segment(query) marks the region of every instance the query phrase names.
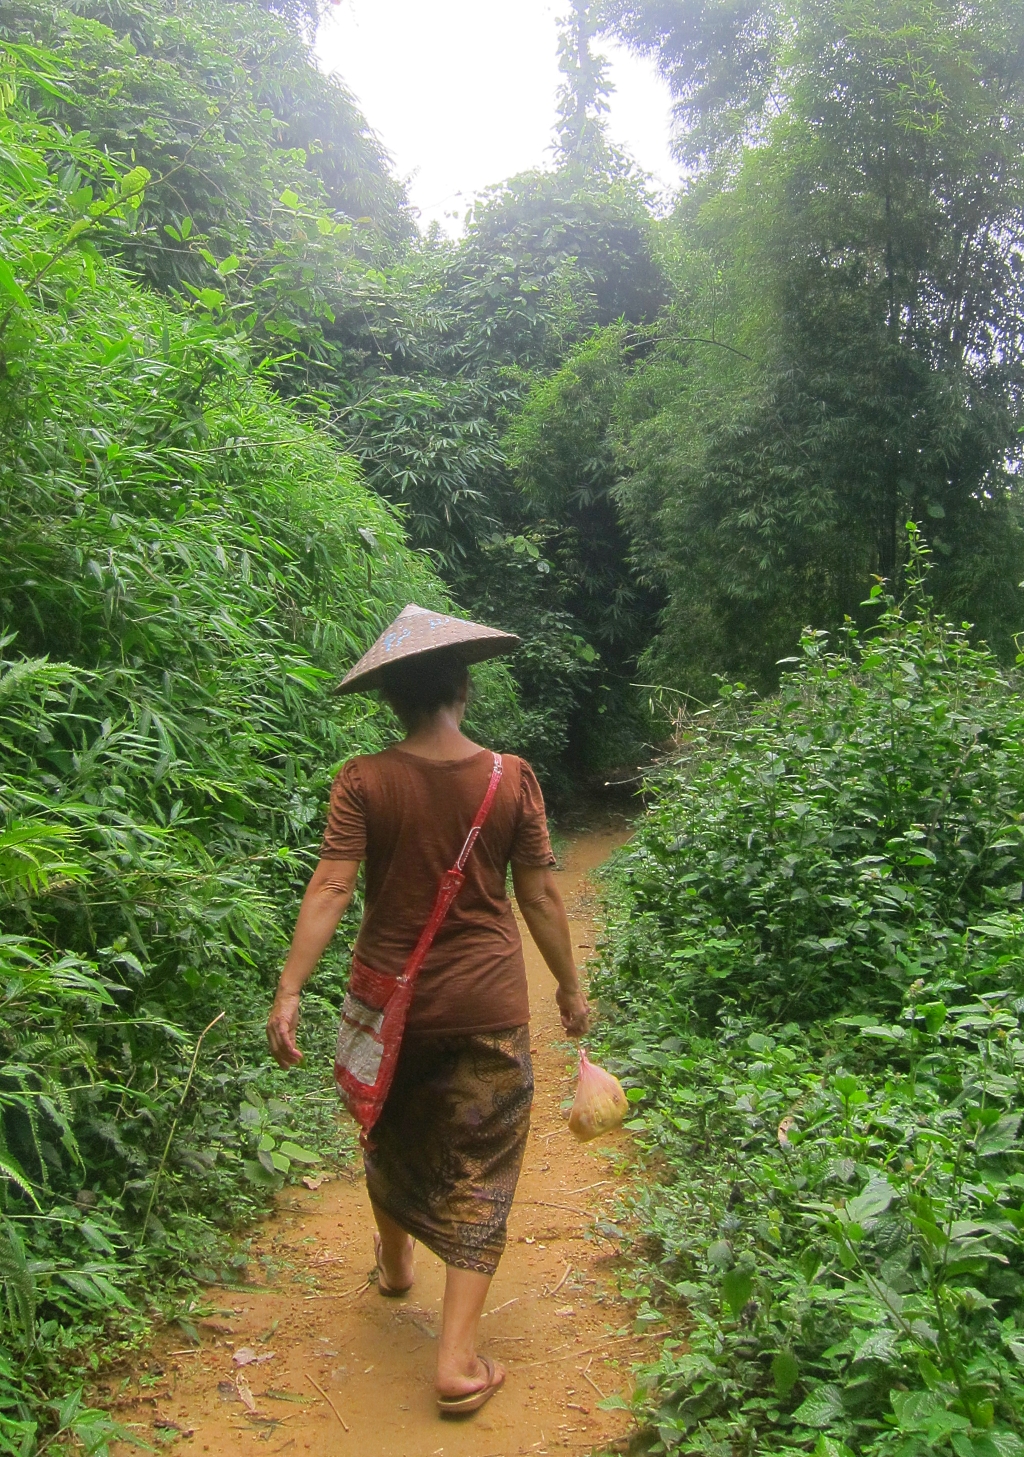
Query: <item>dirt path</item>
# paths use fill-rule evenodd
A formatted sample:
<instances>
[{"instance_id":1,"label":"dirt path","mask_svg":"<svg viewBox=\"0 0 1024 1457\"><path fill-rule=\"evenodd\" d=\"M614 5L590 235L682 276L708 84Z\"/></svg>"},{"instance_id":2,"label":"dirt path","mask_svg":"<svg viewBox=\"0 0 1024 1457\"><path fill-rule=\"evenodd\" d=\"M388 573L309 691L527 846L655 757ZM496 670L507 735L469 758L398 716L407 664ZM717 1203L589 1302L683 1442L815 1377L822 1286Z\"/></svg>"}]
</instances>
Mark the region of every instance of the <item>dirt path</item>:
<instances>
[{"instance_id":1,"label":"dirt path","mask_svg":"<svg viewBox=\"0 0 1024 1457\"><path fill-rule=\"evenodd\" d=\"M630 1364L643 1350L610 1276L616 1247L595 1232L595 1221L607 1217L623 1179L619 1172L623 1133L582 1147L568 1134L561 1105L573 1089L553 999L554 982L525 932L537 1092L527 1156L510 1222L508 1248L490 1290L481 1348L508 1366L507 1387L477 1416L463 1423L441 1422L434 1408L432 1377L444 1268L432 1254L419 1249L416 1285L404 1301L386 1301L364 1283L372 1263L370 1212L362 1176L333 1180L315 1192L289 1190L253 1243L253 1267L277 1270L276 1283L256 1289L207 1292L218 1314L202 1323L203 1346L183 1353L181 1340L163 1339L117 1403L116 1415L157 1446L175 1438L183 1450L223 1457L262 1451L302 1457L516 1457L525 1454L602 1452L629 1430L625 1413L598 1411L599 1395L628 1390ZM582 832L569 845L559 876L581 962L594 940L592 890L586 875L628 837L624 828ZM260 1354L259 1363L234 1364L245 1348Z\"/></svg>"}]
</instances>

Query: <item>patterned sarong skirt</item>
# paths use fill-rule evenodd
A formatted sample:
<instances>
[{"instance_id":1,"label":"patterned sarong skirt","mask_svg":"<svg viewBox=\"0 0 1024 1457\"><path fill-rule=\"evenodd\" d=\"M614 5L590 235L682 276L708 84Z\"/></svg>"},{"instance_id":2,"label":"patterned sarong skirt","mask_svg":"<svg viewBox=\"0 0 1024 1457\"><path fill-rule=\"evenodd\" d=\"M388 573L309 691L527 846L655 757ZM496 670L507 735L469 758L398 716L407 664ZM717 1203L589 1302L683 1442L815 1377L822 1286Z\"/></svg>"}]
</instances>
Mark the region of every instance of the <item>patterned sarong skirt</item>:
<instances>
[{"instance_id":1,"label":"patterned sarong skirt","mask_svg":"<svg viewBox=\"0 0 1024 1457\"><path fill-rule=\"evenodd\" d=\"M522 1163L529 1127L534 1084L527 1025L493 1033L432 1036L405 1036L392 1086L364 1157L368 1189L373 1202L448 1265L493 1275L506 1244L506 1225Z\"/></svg>"}]
</instances>

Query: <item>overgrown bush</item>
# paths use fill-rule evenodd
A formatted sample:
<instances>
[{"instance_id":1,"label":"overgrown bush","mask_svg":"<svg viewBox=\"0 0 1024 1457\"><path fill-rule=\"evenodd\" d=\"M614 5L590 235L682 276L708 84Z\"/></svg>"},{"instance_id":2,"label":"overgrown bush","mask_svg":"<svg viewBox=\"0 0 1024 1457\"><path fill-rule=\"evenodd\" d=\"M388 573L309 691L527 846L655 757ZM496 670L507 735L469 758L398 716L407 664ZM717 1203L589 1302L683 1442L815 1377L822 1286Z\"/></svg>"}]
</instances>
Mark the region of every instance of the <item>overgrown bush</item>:
<instances>
[{"instance_id":1,"label":"overgrown bush","mask_svg":"<svg viewBox=\"0 0 1024 1457\"><path fill-rule=\"evenodd\" d=\"M1016 683L954 627L935 618L919 584L911 602L882 601L878 629L831 652L811 633L777 700L760 704L735 687L686 745L686 756L655 784L653 808L613 877L609 931L594 985L609 1012L604 1049L636 1109L632 1130L661 1175L632 1195L634 1267L629 1285L642 1323L669 1332L658 1357L643 1371L635 1404L642 1451L691 1454L815 1453L819 1457L1020 1456L1024 1451L1024 1145L1019 1138L1024 1092L1024 919L1021 915L1021 712Z\"/></svg>"},{"instance_id":2,"label":"overgrown bush","mask_svg":"<svg viewBox=\"0 0 1024 1457\"><path fill-rule=\"evenodd\" d=\"M638 1008L669 996L682 1016L711 1016L724 999L759 1015L805 1022L843 1007L899 1005L901 992L921 968L941 967L949 941L981 913L1020 902L1024 869L1024 710L1017 689L989 652L931 612L920 581L904 605L872 592L881 610L878 626L863 637L848 624L835 651L821 634L809 630L777 696L762 701L738 684L723 683L719 705L686 721L679 761L651 782L652 805L624 869L630 908L612 943L616 983Z\"/></svg>"}]
</instances>

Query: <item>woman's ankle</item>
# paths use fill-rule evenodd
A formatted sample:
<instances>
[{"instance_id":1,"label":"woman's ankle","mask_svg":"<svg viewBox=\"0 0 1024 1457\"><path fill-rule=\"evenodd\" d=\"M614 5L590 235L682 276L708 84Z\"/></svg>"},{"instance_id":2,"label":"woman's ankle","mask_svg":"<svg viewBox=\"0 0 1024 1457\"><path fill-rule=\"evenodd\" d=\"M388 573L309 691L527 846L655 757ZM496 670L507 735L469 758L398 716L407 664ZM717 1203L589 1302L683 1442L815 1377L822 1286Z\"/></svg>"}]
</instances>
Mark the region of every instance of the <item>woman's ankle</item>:
<instances>
[{"instance_id":1,"label":"woman's ankle","mask_svg":"<svg viewBox=\"0 0 1024 1457\"><path fill-rule=\"evenodd\" d=\"M476 1376L482 1368L479 1356L473 1351L462 1351L450 1352L438 1351L437 1372L438 1379L464 1379Z\"/></svg>"},{"instance_id":2,"label":"woman's ankle","mask_svg":"<svg viewBox=\"0 0 1024 1457\"><path fill-rule=\"evenodd\" d=\"M401 1288L411 1283L414 1275L414 1250L415 1242L411 1236L403 1233L400 1239L378 1236L377 1257L378 1264L386 1284L392 1288Z\"/></svg>"},{"instance_id":3,"label":"woman's ankle","mask_svg":"<svg viewBox=\"0 0 1024 1457\"><path fill-rule=\"evenodd\" d=\"M435 1388L439 1395L464 1395L488 1383L489 1373L484 1361L475 1353L468 1354L461 1352L444 1359L440 1352L435 1378ZM495 1362L495 1371L500 1374L504 1369Z\"/></svg>"}]
</instances>

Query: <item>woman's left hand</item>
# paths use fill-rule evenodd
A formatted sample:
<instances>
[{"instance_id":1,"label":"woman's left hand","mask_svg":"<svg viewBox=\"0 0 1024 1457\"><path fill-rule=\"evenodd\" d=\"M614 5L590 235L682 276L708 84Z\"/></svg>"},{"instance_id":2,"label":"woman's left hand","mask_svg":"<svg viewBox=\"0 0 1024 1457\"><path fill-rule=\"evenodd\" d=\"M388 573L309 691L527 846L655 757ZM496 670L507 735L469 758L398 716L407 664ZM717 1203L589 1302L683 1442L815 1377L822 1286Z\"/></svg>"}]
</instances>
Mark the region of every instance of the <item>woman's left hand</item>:
<instances>
[{"instance_id":1,"label":"woman's left hand","mask_svg":"<svg viewBox=\"0 0 1024 1457\"><path fill-rule=\"evenodd\" d=\"M559 1008L562 1027L570 1038L581 1038L589 1031L590 1010L589 1003L581 989L571 992L564 992L560 986L556 993L556 1001Z\"/></svg>"},{"instance_id":2,"label":"woman's left hand","mask_svg":"<svg viewBox=\"0 0 1024 1457\"><path fill-rule=\"evenodd\" d=\"M281 1068L286 1070L302 1062L303 1056L295 1041L299 1015L299 992L284 993L278 991L267 1022L267 1038L272 1056Z\"/></svg>"}]
</instances>

